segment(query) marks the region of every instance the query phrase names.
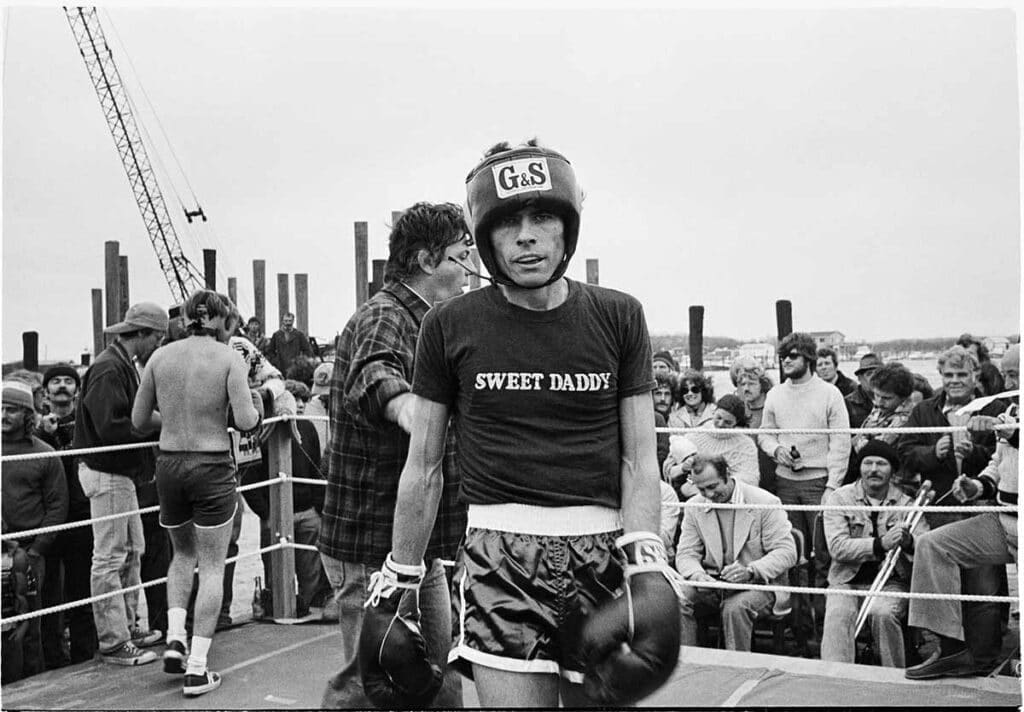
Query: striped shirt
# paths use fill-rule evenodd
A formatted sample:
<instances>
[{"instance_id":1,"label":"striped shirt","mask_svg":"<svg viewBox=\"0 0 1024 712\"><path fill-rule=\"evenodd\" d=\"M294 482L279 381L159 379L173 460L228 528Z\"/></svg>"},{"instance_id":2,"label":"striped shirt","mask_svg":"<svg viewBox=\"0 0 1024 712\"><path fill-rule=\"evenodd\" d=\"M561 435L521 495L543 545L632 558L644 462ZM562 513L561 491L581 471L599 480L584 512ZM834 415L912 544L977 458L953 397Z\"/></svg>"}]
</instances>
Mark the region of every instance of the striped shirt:
<instances>
[{"instance_id":1,"label":"striped shirt","mask_svg":"<svg viewBox=\"0 0 1024 712\"><path fill-rule=\"evenodd\" d=\"M326 494L318 546L323 554L342 561L379 566L391 549L393 520L399 479L408 452L409 436L397 425L384 418L388 401L411 390L415 352L421 322L429 307L425 301L403 283L390 282L356 310L339 337L330 386L331 439L326 455L328 465ZM459 484L453 431L450 427L443 465L444 486L435 524L425 557L453 559L466 526L465 506L456 502Z\"/></svg>"}]
</instances>

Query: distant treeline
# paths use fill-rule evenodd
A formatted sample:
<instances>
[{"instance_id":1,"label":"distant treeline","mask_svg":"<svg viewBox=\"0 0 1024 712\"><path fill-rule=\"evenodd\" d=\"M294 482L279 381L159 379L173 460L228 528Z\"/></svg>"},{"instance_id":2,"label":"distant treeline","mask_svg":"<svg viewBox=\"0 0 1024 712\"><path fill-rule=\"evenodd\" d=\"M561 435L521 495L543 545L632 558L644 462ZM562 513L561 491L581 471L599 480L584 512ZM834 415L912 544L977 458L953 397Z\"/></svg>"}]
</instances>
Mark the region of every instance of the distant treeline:
<instances>
[{"instance_id":1,"label":"distant treeline","mask_svg":"<svg viewBox=\"0 0 1024 712\"><path fill-rule=\"evenodd\" d=\"M670 334L668 335L651 335L652 351L670 350L674 348L680 348L685 350L689 348L688 334ZM704 336L703 345L705 351L712 351L718 348L736 349L744 342L730 337ZM771 344L776 340L772 339Z\"/></svg>"}]
</instances>

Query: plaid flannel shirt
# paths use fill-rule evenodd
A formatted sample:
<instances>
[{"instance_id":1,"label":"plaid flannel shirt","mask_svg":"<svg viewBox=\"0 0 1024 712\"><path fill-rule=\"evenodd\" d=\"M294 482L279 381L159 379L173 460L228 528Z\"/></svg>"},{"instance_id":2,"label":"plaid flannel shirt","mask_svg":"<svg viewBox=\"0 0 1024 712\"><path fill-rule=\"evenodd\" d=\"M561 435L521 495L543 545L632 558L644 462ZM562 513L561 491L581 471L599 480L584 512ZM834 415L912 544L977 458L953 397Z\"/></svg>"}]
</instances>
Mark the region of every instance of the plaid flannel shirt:
<instances>
[{"instance_id":1,"label":"plaid flannel shirt","mask_svg":"<svg viewBox=\"0 0 1024 712\"><path fill-rule=\"evenodd\" d=\"M422 320L429 307L419 296L401 282L390 282L356 310L339 337L331 382L330 416L332 427L327 455L328 465L326 494L318 546L325 555L344 561L380 566L391 548L393 520L399 479L408 452L409 436L396 424L385 419L387 401L411 389L416 344ZM459 478L455 456L453 428L449 428L443 464L444 485L436 520L425 557L454 559L466 526L465 506L457 502Z\"/></svg>"}]
</instances>

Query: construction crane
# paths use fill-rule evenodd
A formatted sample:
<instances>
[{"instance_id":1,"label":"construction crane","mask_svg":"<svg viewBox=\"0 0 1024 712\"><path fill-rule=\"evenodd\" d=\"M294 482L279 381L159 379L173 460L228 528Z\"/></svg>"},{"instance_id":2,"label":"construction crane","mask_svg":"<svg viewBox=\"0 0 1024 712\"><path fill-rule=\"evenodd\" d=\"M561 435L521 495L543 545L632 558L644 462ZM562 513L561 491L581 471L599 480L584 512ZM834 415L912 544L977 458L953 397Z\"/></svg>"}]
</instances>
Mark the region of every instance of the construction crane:
<instances>
[{"instance_id":1,"label":"construction crane","mask_svg":"<svg viewBox=\"0 0 1024 712\"><path fill-rule=\"evenodd\" d=\"M172 223L129 103L127 94L99 21L95 7L63 7L112 135L161 268L174 299L184 302L192 291L205 285L198 268L185 256ZM191 214L186 209L186 216L190 223L195 216L207 219L201 208Z\"/></svg>"}]
</instances>

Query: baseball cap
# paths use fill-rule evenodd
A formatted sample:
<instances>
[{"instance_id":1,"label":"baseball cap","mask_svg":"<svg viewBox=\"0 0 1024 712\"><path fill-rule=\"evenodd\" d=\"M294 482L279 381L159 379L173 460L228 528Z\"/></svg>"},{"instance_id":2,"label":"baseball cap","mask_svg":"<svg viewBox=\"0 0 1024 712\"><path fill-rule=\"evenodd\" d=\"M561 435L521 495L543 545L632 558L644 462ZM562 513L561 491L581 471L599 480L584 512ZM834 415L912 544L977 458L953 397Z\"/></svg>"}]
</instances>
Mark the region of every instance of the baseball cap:
<instances>
[{"instance_id":1,"label":"baseball cap","mask_svg":"<svg viewBox=\"0 0 1024 712\"><path fill-rule=\"evenodd\" d=\"M144 329L151 329L166 332L168 328L168 317L163 308L153 302L140 302L129 307L122 321L104 328L104 333L115 334L127 333Z\"/></svg>"},{"instance_id":2,"label":"baseball cap","mask_svg":"<svg viewBox=\"0 0 1024 712\"><path fill-rule=\"evenodd\" d=\"M329 361L320 364L315 370L313 374L313 384L311 390L313 396L321 395L329 393L330 389L330 382L334 366L333 362Z\"/></svg>"}]
</instances>

